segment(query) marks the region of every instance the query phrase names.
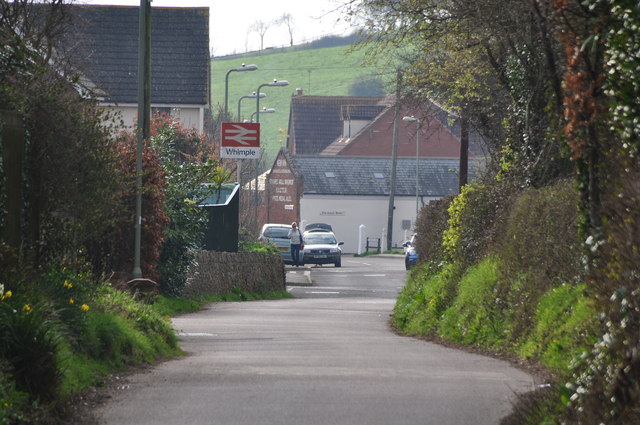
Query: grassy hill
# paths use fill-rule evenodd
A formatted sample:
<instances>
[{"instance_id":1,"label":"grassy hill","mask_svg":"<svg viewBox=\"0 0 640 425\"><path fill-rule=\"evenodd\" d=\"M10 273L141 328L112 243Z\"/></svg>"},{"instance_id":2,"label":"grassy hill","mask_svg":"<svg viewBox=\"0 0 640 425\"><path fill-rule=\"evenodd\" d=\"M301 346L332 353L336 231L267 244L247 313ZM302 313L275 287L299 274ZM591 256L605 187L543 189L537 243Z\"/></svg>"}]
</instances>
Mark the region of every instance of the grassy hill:
<instances>
[{"instance_id":1,"label":"grassy hill","mask_svg":"<svg viewBox=\"0 0 640 425\"><path fill-rule=\"evenodd\" d=\"M225 76L229 69L239 67L243 64L256 64L259 70L246 72L233 72L229 74L229 112L235 119L238 112L238 101L240 97L256 91L259 85L270 82L274 79L289 81L289 85L284 87L263 87L261 91L268 96L260 100L260 107L275 108L277 112L273 114L264 114L260 115L261 129L261 142L266 158L266 163L269 167L277 152L286 142L291 97L299 87L307 94L322 96L350 96L350 89L354 83L380 78L386 80L387 75L384 70L363 66L364 51L350 52L350 45L310 50L284 51L267 55L261 54L214 58L212 62L211 74L212 106L214 111L224 106ZM256 111L256 99L242 99L241 104L241 120L250 118L251 114Z\"/></svg>"}]
</instances>

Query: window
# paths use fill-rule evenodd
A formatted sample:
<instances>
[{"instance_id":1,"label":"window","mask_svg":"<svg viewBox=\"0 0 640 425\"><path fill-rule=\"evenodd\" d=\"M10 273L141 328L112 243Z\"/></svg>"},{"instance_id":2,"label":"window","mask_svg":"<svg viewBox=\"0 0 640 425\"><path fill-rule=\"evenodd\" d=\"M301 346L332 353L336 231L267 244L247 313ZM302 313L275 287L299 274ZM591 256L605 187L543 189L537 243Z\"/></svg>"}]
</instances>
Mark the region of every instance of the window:
<instances>
[{"instance_id":1,"label":"window","mask_svg":"<svg viewBox=\"0 0 640 425\"><path fill-rule=\"evenodd\" d=\"M335 178L336 176L334 172L325 172L325 176L328 178Z\"/></svg>"},{"instance_id":2,"label":"window","mask_svg":"<svg viewBox=\"0 0 640 425\"><path fill-rule=\"evenodd\" d=\"M379 179L384 179L384 174L380 173L373 173L374 177L374 178Z\"/></svg>"}]
</instances>

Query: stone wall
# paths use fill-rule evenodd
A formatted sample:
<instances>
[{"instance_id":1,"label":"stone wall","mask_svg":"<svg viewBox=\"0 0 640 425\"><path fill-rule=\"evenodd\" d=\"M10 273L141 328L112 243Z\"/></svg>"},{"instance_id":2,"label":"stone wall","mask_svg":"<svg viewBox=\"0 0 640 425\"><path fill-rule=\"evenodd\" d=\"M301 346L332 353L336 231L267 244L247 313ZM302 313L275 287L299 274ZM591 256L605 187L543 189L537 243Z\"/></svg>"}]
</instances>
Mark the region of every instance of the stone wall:
<instances>
[{"instance_id":1,"label":"stone wall","mask_svg":"<svg viewBox=\"0 0 640 425\"><path fill-rule=\"evenodd\" d=\"M212 294L223 295L232 292L235 288L254 293L262 293L286 289L284 264L281 255L245 252L234 253L226 252L200 251L196 257L196 264L191 268L188 281L183 290L182 295L188 297L204 294Z\"/></svg>"}]
</instances>

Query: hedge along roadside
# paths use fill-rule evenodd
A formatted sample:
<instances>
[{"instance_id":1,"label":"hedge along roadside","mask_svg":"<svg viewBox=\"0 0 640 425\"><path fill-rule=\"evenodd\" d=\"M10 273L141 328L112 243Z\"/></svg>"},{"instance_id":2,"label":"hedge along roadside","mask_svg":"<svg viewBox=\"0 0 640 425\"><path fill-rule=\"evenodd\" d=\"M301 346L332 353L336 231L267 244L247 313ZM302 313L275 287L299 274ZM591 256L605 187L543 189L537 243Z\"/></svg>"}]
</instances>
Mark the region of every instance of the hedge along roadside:
<instances>
[{"instance_id":1,"label":"hedge along roadside","mask_svg":"<svg viewBox=\"0 0 640 425\"><path fill-rule=\"evenodd\" d=\"M547 188L527 190L516 196L499 196L504 200L513 199L506 205L500 205L500 215L491 220L468 220L478 202L491 202L495 188L474 187L455 203L456 209L448 215L455 215L455 227L448 230L460 232L449 252L455 254L441 257L441 261L422 263L411 272L409 280L399 297L394 310L393 322L403 331L412 334L439 336L451 341L514 353L523 357L536 359L560 374L567 375L572 361L591 345L597 328L597 317L584 292L577 228L576 196L568 180ZM477 254L479 249L486 254L472 264L467 263L469 257ZM420 217L431 217L428 223L434 221L426 207ZM421 228L419 223L418 234L429 234L429 228ZM438 239L430 235L426 238L433 241Z\"/></svg>"}]
</instances>

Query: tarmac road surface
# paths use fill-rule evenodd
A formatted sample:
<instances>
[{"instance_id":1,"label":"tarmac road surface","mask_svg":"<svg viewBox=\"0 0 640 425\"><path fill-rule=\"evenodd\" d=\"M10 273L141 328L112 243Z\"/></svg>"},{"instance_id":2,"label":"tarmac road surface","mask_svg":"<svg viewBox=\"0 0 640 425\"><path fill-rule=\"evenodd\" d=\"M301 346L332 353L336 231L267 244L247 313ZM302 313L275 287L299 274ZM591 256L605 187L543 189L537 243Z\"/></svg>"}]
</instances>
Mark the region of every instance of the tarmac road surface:
<instances>
[{"instance_id":1,"label":"tarmac road surface","mask_svg":"<svg viewBox=\"0 0 640 425\"><path fill-rule=\"evenodd\" d=\"M212 304L204 311L175 318L174 326L181 336L181 345L188 355L159 365L150 371L129 377L126 385L111 402L97 412L103 425L359 425L430 425L496 425L510 410L516 394L533 390L533 378L502 361L444 347L417 339L397 335L390 329L389 318L397 294L407 278L402 257L381 256L358 258L344 256L341 269L332 266L296 268L286 267L289 290L296 298L287 300Z\"/></svg>"}]
</instances>

